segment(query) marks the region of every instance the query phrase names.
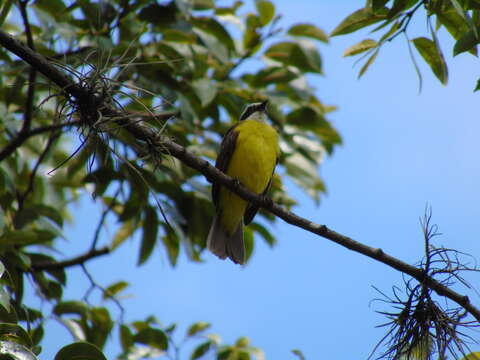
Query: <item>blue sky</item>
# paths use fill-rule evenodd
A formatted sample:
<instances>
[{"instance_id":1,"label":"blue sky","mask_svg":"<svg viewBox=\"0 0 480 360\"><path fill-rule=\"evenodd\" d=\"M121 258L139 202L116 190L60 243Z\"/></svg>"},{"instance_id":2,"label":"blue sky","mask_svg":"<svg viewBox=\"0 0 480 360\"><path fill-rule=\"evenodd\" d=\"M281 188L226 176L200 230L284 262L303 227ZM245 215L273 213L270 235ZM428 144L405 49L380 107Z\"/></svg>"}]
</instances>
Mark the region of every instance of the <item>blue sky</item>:
<instances>
[{"instance_id":1,"label":"blue sky","mask_svg":"<svg viewBox=\"0 0 480 360\"><path fill-rule=\"evenodd\" d=\"M343 136L344 143L319 169L329 190L318 207L297 188L290 186L289 191L300 203L297 213L367 244L377 247L409 263L419 261L423 245L419 220L427 203L433 207L433 219L443 234L435 243L476 255L480 252L480 193L478 186L480 175L479 152L478 93L472 92L480 72L476 58L465 54L451 59L452 40L441 31L440 36L450 69L450 82L445 88L437 81L423 62L419 61L423 76L423 91L418 94L418 81L402 36L383 48L376 62L361 80L357 80L358 67L353 68L353 60L342 57L343 50L366 36L354 34L332 39L330 45L320 45L326 77L311 77L311 83L325 103L340 106L329 118ZM171 269L161 248L146 265L136 269L138 240L127 241L111 259L91 262L88 266L99 282L106 285L125 278L132 284L126 292L135 295L123 301L128 321L153 314L165 324L177 322L182 330L194 321L207 321L213 323L212 332L219 333L226 342L232 342L241 336L249 336L253 345L264 349L267 359L293 359L290 349L300 348L308 359L365 359L382 335L382 330L374 327L386 321L374 311L386 309L379 304L370 301L378 296L372 285L388 293L393 285L402 283L401 273L316 236L278 221L274 229L279 241L273 251L260 242L249 265L243 268L207 255L205 264L191 264L183 257L176 269ZM363 5L363 1L284 0L276 2L277 11L284 15L282 22L284 27L297 22L311 22L330 32L345 16ZM86 197L76 213L78 224L67 232L68 253L84 251L96 225L88 214L98 206ZM53 322L42 358L52 358L61 345L72 340ZM65 293L72 299L82 295L88 284L79 270L73 270L70 278L76 285ZM419 36L428 35L426 24L414 21L410 33ZM480 305L478 294L459 289L470 295L473 302ZM112 355L119 352L111 345L107 352ZM105 232L105 239L114 233Z\"/></svg>"}]
</instances>

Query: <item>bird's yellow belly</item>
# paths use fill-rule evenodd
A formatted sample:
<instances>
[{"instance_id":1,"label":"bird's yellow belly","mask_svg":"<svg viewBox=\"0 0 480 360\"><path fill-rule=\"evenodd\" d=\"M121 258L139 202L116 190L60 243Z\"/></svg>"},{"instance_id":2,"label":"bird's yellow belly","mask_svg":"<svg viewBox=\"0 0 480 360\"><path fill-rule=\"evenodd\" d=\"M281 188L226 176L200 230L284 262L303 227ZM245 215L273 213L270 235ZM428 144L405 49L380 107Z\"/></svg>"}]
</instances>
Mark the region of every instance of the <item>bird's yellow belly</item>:
<instances>
[{"instance_id":1,"label":"bird's yellow belly","mask_svg":"<svg viewBox=\"0 0 480 360\"><path fill-rule=\"evenodd\" d=\"M236 141L235 148L226 173L230 176L239 180L248 189L258 194L263 192L266 188L269 182L276 164L276 160L278 155L278 136L275 130L268 125L254 120L245 120L235 129L239 134ZM247 202L228 190L222 187L220 195L220 204L222 220L223 225L228 234L232 234L235 230L242 219L247 206Z\"/></svg>"}]
</instances>

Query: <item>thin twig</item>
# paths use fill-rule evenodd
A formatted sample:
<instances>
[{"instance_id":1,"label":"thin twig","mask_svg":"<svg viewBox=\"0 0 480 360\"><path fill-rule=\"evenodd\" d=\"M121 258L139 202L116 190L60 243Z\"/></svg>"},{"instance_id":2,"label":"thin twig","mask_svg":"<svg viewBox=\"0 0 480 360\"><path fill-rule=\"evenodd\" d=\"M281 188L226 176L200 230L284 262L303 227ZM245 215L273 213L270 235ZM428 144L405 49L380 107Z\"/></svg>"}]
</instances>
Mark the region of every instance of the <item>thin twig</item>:
<instances>
[{"instance_id":1,"label":"thin twig","mask_svg":"<svg viewBox=\"0 0 480 360\"><path fill-rule=\"evenodd\" d=\"M35 177L39 167L47 155L51 147L55 141L60 135L60 133L56 133L51 136L48 140L44 150L40 155L31 172L29 176L29 182L27 188L23 194L18 194L17 198L18 202L18 206L19 210L21 210L26 199L33 189L34 185Z\"/></svg>"}]
</instances>

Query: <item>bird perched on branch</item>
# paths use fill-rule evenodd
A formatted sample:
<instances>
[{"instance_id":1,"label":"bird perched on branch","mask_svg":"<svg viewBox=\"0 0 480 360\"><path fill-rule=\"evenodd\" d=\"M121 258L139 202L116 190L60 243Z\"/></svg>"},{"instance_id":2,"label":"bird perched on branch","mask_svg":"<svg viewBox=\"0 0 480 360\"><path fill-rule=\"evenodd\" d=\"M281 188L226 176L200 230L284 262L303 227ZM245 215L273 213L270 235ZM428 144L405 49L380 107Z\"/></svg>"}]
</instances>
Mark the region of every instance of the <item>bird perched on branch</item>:
<instances>
[{"instance_id":1,"label":"bird perched on branch","mask_svg":"<svg viewBox=\"0 0 480 360\"><path fill-rule=\"evenodd\" d=\"M240 121L228 130L223 139L216 163L217 168L238 181L251 191L258 194L266 194L270 186L279 154L278 135L274 128L267 124L266 106L268 101L249 104L240 117ZM252 221L258 210L258 206L247 202L226 188L214 182L212 189L212 198L215 205L216 213L211 226L207 240L207 245L210 250L221 259L230 258L235 264L245 264L245 251L243 237L243 224L247 225Z\"/></svg>"}]
</instances>

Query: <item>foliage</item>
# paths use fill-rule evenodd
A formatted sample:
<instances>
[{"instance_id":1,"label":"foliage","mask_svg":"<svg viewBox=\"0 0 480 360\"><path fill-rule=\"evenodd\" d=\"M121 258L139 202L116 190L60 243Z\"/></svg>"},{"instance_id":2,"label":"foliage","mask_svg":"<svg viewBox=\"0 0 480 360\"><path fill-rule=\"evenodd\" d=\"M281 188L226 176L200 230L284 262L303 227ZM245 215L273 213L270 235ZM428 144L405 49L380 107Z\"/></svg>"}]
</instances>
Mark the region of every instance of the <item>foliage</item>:
<instances>
[{"instance_id":1,"label":"foliage","mask_svg":"<svg viewBox=\"0 0 480 360\"><path fill-rule=\"evenodd\" d=\"M332 36L348 34L370 26L375 25L371 33L384 32L377 40L367 38L345 50L344 56L354 56L361 55L361 59L367 58L359 73L360 78L376 58L381 47L395 39L400 35L404 35L408 45L413 63L419 76L421 85L421 75L412 53L412 44L441 83L446 85L448 81L448 69L442 49L437 37L437 32L444 27L455 41L452 51L454 56L467 52L477 57L477 46L480 42L480 38L478 30L480 25L480 2L476 0L367 0L365 6L346 17L332 32ZM428 36L421 36L413 38L408 37L408 28L413 17L421 12L422 8L427 20L427 26Z\"/></svg>"},{"instance_id":2,"label":"foliage","mask_svg":"<svg viewBox=\"0 0 480 360\"><path fill-rule=\"evenodd\" d=\"M77 342L60 349L55 359L65 359L76 353L92 359L103 359L102 350L115 327L109 309L63 298L63 290L68 284L68 267L80 264L93 287L101 290L104 299L118 302L117 295L128 285L122 281L105 288L96 283L84 264L88 259L110 253L134 235L140 234L138 266L147 262L156 247L163 247L171 264L175 266L182 247L192 261L200 262L212 214L208 185L200 175L166 155L153 156L141 150L149 145L131 137L123 128L101 119L95 122L96 131L81 126L76 112L89 113L89 104L73 105L61 90L2 47L0 54L0 254L2 261L0 296L1 316L7 327L2 330L8 344L21 346L28 359L39 353L46 314L24 304L25 279L31 280L40 296L53 304L53 316L68 328ZM296 203L286 194L282 178L289 177L318 202L325 187L316 170L324 155L332 153L342 139L325 117L335 107L324 105L306 81L306 74L322 74L322 61L315 42L328 42L325 32L311 24L297 24L283 32L279 28L279 18L272 1L258 0L250 10L240 0L221 7L211 0L177 1L136 0L70 1L58 0L4 1L0 7L0 20L2 28L44 56L104 102L122 108L126 116L147 123L164 135L171 137L197 155L214 160L221 136L238 118L245 104L268 98L270 118L282 136L282 155L279 172L273 181L272 199L289 208ZM93 197L102 209L98 215L98 227L86 252L70 262L60 259L55 249L65 223L73 220L71 209L85 194ZM141 358L169 351L171 329L160 327L155 319L119 326L124 358ZM208 336L193 352L192 359L213 351L220 358L249 358L260 353L245 341L224 347ZM273 246L275 239L267 227L256 221L247 231L248 255L252 253L254 234ZM107 220L118 225L116 234L102 246L101 231ZM272 215L261 213L268 222L276 220ZM189 337L204 328L190 328ZM17 325L26 323L28 331Z\"/></svg>"}]
</instances>

